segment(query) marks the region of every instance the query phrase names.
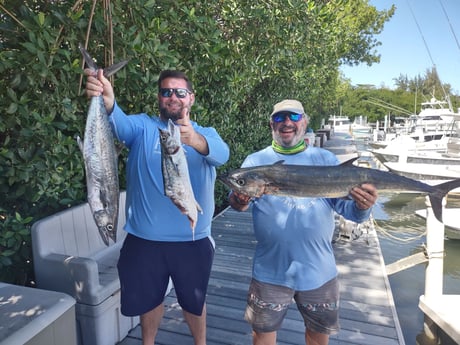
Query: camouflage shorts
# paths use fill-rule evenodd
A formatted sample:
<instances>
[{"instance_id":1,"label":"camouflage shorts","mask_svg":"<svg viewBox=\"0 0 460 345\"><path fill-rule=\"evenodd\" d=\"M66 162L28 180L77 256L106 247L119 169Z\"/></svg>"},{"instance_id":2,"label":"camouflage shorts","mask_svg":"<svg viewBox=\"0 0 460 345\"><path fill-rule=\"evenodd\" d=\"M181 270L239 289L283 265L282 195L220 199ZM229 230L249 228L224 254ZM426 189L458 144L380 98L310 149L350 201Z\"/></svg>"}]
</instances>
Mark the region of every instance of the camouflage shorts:
<instances>
[{"instance_id":1,"label":"camouflage shorts","mask_svg":"<svg viewBox=\"0 0 460 345\"><path fill-rule=\"evenodd\" d=\"M259 332L271 332L279 329L290 305L294 300L304 320L305 326L309 329L313 331L325 334L330 334L337 333L339 329L338 317L339 299L339 285L336 277L317 289L306 291L295 291L287 287L263 283L252 278L248 294L245 318L251 325L254 331Z\"/></svg>"}]
</instances>

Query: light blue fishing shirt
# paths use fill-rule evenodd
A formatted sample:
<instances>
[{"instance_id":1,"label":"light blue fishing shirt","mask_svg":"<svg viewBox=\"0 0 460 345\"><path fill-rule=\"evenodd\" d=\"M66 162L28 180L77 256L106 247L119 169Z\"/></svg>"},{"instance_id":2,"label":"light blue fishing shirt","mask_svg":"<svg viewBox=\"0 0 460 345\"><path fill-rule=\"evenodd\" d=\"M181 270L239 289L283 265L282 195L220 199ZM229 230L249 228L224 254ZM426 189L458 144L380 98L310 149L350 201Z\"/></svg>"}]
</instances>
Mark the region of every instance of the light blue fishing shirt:
<instances>
[{"instance_id":1,"label":"light blue fishing shirt","mask_svg":"<svg viewBox=\"0 0 460 345\"><path fill-rule=\"evenodd\" d=\"M116 103L109 119L115 137L123 143L129 150L126 169L127 186L126 197L126 224L124 228L127 232L144 239L159 241L189 241L193 240L190 222L186 215L182 214L169 198L165 196L161 163L161 151L159 129L167 129L167 124L158 117L145 114L126 115ZM226 163L229 157L229 147L212 127L202 127L192 121L195 131L203 135L208 144L209 154L204 156L188 145L183 145L187 160L191 183L195 197L202 209L203 213L198 212L198 219L195 230L195 241L211 235L211 223L215 208L214 195L214 188L216 177L216 167Z\"/></svg>"},{"instance_id":2,"label":"light blue fishing shirt","mask_svg":"<svg viewBox=\"0 0 460 345\"><path fill-rule=\"evenodd\" d=\"M255 235L257 242L253 264L253 277L262 282L289 287L297 291L314 290L338 275L336 265L332 244L335 225L334 218L334 211L352 221L361 222L369 218L371 210L359 210L354 201L335 198L302 198L267 195L254 199L252 206L253 222ZM271 164L284 159L284 164L303 165L335 165L339 164L337 157L328 150L310 146L302 152L291 155L286 155L275 152L270 146L260 151L249 155L243 163L241 167L250 167Z\"/></svg>"}]
</instances>

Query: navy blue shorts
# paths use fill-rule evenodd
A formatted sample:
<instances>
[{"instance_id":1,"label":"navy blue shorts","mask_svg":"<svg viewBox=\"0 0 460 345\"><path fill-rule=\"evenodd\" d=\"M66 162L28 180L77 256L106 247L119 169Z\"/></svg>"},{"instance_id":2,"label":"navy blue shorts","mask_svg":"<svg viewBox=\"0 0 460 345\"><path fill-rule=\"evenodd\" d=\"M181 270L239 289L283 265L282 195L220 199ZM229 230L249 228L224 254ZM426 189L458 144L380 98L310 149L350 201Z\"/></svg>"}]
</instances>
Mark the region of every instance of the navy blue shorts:
<instances>
[{"instance_id":1,"label":"navy blue shorts","mask_svg":"<svg viewBox=\"0 0 460 345\"><path fill-rule=\"evenodd\" d=\"M153 309L163 303L170 276L173 283L178 302L182 309L190 313L200 316L205 302L207 290L214 254L214 247L209 238L194 241L182 242L170 242L150 241L128 234L121 249L118 265L118 269L121 286L121 313L126 316L134 316L141 315Z\"/></svg>"}]
</instances>

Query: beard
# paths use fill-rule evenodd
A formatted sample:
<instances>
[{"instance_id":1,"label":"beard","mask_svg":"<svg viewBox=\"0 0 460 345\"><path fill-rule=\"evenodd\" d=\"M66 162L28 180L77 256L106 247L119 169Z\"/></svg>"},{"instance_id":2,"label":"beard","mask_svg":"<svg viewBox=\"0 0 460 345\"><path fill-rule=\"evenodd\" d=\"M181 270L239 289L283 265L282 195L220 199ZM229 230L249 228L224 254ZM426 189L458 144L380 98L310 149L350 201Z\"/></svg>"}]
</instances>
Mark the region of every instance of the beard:
<instances>
[{"instance_id":1,"label":"beard","mask_svg":"<svg viewBox=\"0 0 460 345\"><path fill-rule=\"evenodd\" d=\"M294 131L293 135L292 135L288 138L287 138L280 133L284 128L279 128L279 131L273 131L273 135L275 142L284 147L289 148L287 147L292 147L298 144L303 138L303 132L295 127L285 127Z\"/></svg>"},{"instance_id":2,"label":"beard","mask_svg":"<svg viewBox=\"0 0 460 345\"><path fill-rule=\"evenodd\" d=\"M161 117L167 120L168 119L172 119L170 120L175 121L182 118L182 112L184 108L188 108L187 106L182 104L183 103L171 101L164 104L160 104L159 108Z\"/></svg>"}]
</instances>

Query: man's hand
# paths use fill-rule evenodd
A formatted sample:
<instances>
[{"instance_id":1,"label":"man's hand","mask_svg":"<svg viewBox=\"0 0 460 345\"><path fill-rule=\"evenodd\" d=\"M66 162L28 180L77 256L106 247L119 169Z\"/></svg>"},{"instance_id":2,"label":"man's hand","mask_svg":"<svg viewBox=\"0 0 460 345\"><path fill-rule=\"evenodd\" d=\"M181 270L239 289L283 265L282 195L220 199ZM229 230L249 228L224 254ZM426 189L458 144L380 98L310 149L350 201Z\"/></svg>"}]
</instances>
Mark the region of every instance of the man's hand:
<instances>
[{"instance_id":1,"label":"man's hand","mask_svg":"<svg viewBox=\"0 0 460 345\"><path fill-rule=\"evenodd\" d=\"M181 141L182 143L192 147L200 153L204 155L209 155L209 148L206 139L200 134L196 132L190 120L189 109L185 107L182 110L182 114L181 118L176 121L176 124L179 125L181 137Z\"/></svg>"},{"instance_id":2,"label":"man's hand","mask_svg":"<svg viewBox=\"0 0 460 345\"><path fill-rule=\"evenodd\" d=\"M229 202L231 207L239 211L244 211L249 208L250 200L251 202L251 197L248 196L243 194L232 191L229 197Z\"/></svg>"},{"instance_id":3,"label":"man's hand","mask_svg":"<svg viewBox=\"0 0 460 345\"><path fill-rule=\"evenodd\" d=\"M86 89L86 93L88 97L96 97L102 95L106 109L109 114L112 112L115 100L113 88L109 80L104 77L102 69L99 69L96 74L92 69L85 69L83 74L87 75Z\"/></svg>"},{"instance_id":4,"label":"man's hand","mask_svg":"<svg viewBox=\"0 0 460 345\"><path fill-rule=\"evenodd\" d=\"M371 208L375 203L378 197L377 190L374 185L370 184L365 184L351 189L350 194L355 201L358 208L364 210Z\"/></svg>"}]
</instances>

